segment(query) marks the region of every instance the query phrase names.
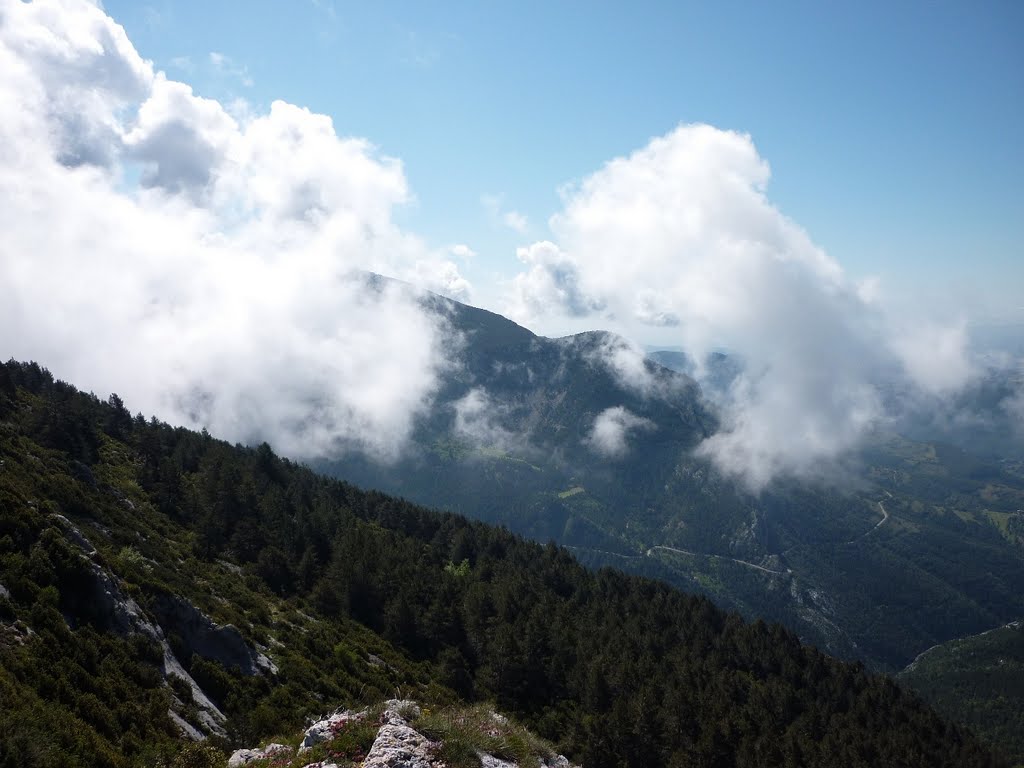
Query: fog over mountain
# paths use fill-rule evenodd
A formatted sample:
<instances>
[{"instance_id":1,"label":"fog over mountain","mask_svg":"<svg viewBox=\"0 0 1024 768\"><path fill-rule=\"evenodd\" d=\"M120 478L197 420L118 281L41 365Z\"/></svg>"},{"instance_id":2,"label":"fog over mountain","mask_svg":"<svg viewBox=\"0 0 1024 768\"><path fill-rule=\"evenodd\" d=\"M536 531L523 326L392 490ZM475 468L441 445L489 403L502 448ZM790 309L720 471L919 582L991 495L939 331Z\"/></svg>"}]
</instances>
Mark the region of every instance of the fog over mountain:
<instances>
[{"instance_id":1,"label":"fog over mountain","mask_svg":"<svg viewBox=\"0 0 1024 768\"><path fill-rule=\"evenodd\" d=\"M386 462L402 454L416 419L429 411L444 373L459 364L460 338L414 291L389 285L368 293L361 270L385 274L463 301L474 295L457 261L473 253L466 244L435 246L397 224L395 212L415 199L402 164L318 113L278 100L265 110L244 102L220 103L157 70L137 52L124 30L98 6L76 0L42 4L3 0L0 11L0 191L6 203L0 210L0 355L40 360L100 393L116 390L139 409L241 441L266 439L293 457L357 451ZM502 309L516 320L609 328L641 342L652 328L666 330L698 360L722 344L742 356L746 365L722 402L722 428L697 450L756 491L778 476L812 477L859 445L867 431L891 418L878 383L898 379L906 396L948 402L979 371L968 345L966 318L893 318L871 284L856 282L768 197L770 169L749 135L688 123L611 162L563 190L563 208L549 220L551 238L522 246ZM591 426L591 445L614 461L629 435L655 434L657 428L622 411L604 411ZM460 429L487 429L487 411L503 407L482 390L462 404ZM638 386L636 346L607 349L608 364ZM1006 395L1006 417L1021 420L1020 391Z\"/></svg>"},{"instance_id":2,"label":"fog over mountain","mask_svg":"<svg viewBox=\"0 0 1024 768\"><path fill-rule=\"evenodd\" d=\"M90 388L123 392L137 407L178 423L201 426L239 440L267 438L289 454L360 449L385 460L400 450L414 415L426 407L446 359L443 320L421 309L406 291L366 292L363 277L349 278L352 269L377 269L463 298L468 288L451 260L393 224L392 210L411 196L400 160L382 157L368 141L337 135L330 118L279 101L263 114L196 96L188 85L170 80L137 53L121 28L99 8L87 3L31 4L4 1L0 15L0 102L5 118L0 129L0 225L5 233L0 249L0 344L3 355L46 360Z\"/></svg>"},{"instance_id":3,"label":"fog over mountain","mask_svg":"<svg viewBox=\"0 0 1024 768\"><path fill-rule=\"evenodd\" d=\"M861 441L866 431L888 417L877 388L882 379L900 378L917 394L944 397L959 390L975 372L963 319L936 323L926 318L894 319L876 297L873 284L857 284L795 223L782 214L768 199L769 165L758 153L750 136L702 125L684 125L626 157L617 158L564 192L564 208L550 220L556 241L535 244L518 251L526 270L515 277L509 308L512 317L527 322L552 314L581 315L640 334L644 326L672 327L679 342L698 362L723 344L746 362L729 391L724 429L702 445L702 452L756 489L776 475L815 475L821 463L838 459ZM693 372L700 381L708 372L699 364Z\"/></svg>"}]
</instances>

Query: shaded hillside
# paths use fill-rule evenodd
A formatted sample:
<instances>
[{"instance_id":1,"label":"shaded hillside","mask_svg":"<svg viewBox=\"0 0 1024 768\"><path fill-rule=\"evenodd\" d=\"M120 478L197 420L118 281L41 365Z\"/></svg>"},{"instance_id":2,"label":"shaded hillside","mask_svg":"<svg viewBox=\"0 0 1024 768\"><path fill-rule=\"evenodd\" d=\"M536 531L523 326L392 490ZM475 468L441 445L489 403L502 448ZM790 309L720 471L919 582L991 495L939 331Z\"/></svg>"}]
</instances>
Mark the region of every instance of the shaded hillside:
<instances>
[{"instance_id":1,"label":"shaded hillside","mask_svg":"<svg viewBox=\"0 0 1024 768\"><path fill-rule=\"evenodd\" d=\"M928 646L1006 622L1024 613L1024 558L1008 531L1024 504L1024 475L1011 465L973 457L949 447L879 434L857 464L835 486L779 481L757 496L749 493L692 452L719 425L715 410L685 372L693 367L681 352L655 353L657 359L679 370L662 367L610 333L591 332L560 339L541 338L501 316L428 294L422 300L446 317L463 341L429 412L418 421L412 444L399 461L381 465L356 455L323 459L313 465L331 475L494 523L540 541L556 540L594 568L606 565L665 580L748 616L780 621L805 640L841 657L861 660L878 670L897 671ZM713 386L724 390L740 368L731 357L715 353L706 360ZM622 440L610 445L595 439L598 423L611 427Z\"/></svg>"},{"instance_id":2,"label":"shaded hillside","mask_svg":"<svg viewBox=\"0 0 1024 768\"><path fill-rule=\"evenodd\" d=\"M917 691L943 713L974 728L987 741L1004 749L1017 763L1024 764L1024 622L1017 621L981 634L948 642L926 651L898 676L900 680Z\"/></svg>"},{"instance_id":3,"label":"shaded hillside","mask_svg":"<svg viewBox=\"0 0 1024 768\"><path fill-rule=\"evenodd\" d=\"M586 768L697 765L983 766L1001 764L967 732L943 720L891 681L820 654L777 625L751 624L660 583L615 573L587 571L562 549L528 543L510 533L322 478L275 456L266 445L251 450L131 415L114 395L106 402L81 394L34 365L9 363L0 367L0 611L1 765L132 765L173 759L177 733L196 729L227 734L216 743L248 746L301 725L304 717L337 706L387 698L395 688L428 704L487 699L533 728ZM80 598L98 583L107 589L109 612ZM210 636L224 638L231 653L211 649Z\"/></svg>"}]
</instances>

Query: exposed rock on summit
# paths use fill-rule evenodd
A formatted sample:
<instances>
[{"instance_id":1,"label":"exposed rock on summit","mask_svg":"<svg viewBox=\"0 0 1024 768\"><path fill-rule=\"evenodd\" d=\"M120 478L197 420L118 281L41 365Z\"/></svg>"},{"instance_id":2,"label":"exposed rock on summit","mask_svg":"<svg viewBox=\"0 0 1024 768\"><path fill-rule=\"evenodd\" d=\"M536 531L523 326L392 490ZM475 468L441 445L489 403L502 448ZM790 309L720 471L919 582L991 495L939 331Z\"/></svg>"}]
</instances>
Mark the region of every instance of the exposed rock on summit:
<instances>
[{"instance_id":1,"label":"exposed rock on summit","mask_svg":"<svg viewBox=\"0 0 1024 768\"><path fill-rule=\"evenodd\" d=\"M292 753L292 748L286 745L276 743L272 743L260 749L240 749L235 751L231 756L227 764L228 768L238 768L256 760L260 760L270 758L277 756L284 756Z\"/></svg>"},{"instance_id":2,"label":"exposed rock on summit","mask_svg":"<svg viewBox=\"0 0 1024 768\"><path fill-rule=\"evenodd\" d=\"M298 750L299 756L319 745L325 745L329 755L333 754L331 742L342 736L347 727L354 723L365 722L372 712L381 712L374 720L379 724L374 740L360 764L361 768L446 768L444 739L434 740L417 729L425 714L420 706L411 700L392 699L384 703L383 709L340 710L313 723L305 732ZM523 765L477 748L477 755L483 768L576 768L564 756L552 754L547 747L539 746L540 753ZM228 768L241 768L252 761L288 754L292 748L279 744L270 744L260 749L242 749L234 751L228 763ZM494 729L505 732L520 727L512 725L503 715L484 711L483 719L488 725L482 730L493 736ZM480 724L479 708L474 718L461 711L450 718L452 722ZM337 763L328 759L307 764L304 768L337 768ZM531 736L538 746L543 743Z\"/></svg>"},{"instance_id":3,"label":"exposed rock on summit","mask_svg":"<svg viewBox=\"0 0 1024 768\"><path fill-rule=\"evenodd\" d=\"M300 754L310 749L314 746L329 740L347 723L364 719L367 715L367 711L356 712L345 710L333 714L316 722L307 729L298 750Z\"/></svg>"}]
</instances>

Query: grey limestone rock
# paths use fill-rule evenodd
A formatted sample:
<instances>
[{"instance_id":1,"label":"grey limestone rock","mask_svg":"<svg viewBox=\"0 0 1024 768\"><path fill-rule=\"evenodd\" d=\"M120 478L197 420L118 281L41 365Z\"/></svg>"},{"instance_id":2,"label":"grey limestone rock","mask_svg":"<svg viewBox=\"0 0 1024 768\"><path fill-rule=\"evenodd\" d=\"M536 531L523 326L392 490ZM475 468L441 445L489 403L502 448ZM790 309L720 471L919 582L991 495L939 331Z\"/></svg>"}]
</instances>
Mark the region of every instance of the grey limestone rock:
<instances>
[{"instance_id":1,"label":"grey limestone rock","mask_svg":"<svg viewBox=\"0 0 1024 768\"><path fill-rule=\"evenodd\" d=\"M436 745L396 716L393 721L382 726L363 764L363 768L441 768L442 763L436 756Z\"/></svg>"},{"instance_id":2,"label":"grey limestone rock","mask_svg":"<svg viewBox=\"0 0 1024 768\"><path fill-rule=\"evenodd\" d=\"M317 744L329 740L338 729L348 722L362 720L366 715L366 711L356 712L345 710L333 714L314 723L305 731L304 737L299 747L299 753L305 752Z\"/></svg>"},{"instance_id":3,"label":"grey limestone rock","mask_svg":"<svg viewBox=\"0 0 1024 768\"><path fill-rule=\"evenodd\" d=\"M65 537L78 548L87 558L91 558L96 554L96 550L78 528L62 515L58 514L51 515L65 530Z\"/></svg>"},{"instance_id":4,"label":"grey limestone rock","mask_svg":"<svg viewBox=\"0 0 1024 768\"><path fill-rule=\"evenodd\" d=\"M567 758L561 755L557 755L546 760L539 760L539 768L578 768L580 767L570 763Z\"/></svg>"},{"instance_id":5,"label":"grey limestone rock","mask_svg":"<svg viewBox=\"0 0 1024 768\"><path fill-rule=\"evenodd\" d=\"M92 597L86 604L98 626L123 636L134 634L143 635L162 647L163 655L162 673L166 681L174 674L186 681L192 690L194 702L197 706L199 722L206 731L221 736L227 736L223 726L226 718L207 696L175 657L160 626L149 619L134 599L124 594L121 588L119 579L95 560L96 550L78 528L62 515L53 515L64 529L66 538L80 550L81 556L89 565L91 582L88 587Z\"/></svg>"},{"instance_id":6,"label":"grey limestone rock","mask_svg":"<svg viewBox=\"0 0 1024 768\"><path fill-rule=\"evenodd\" d=\"M237 628L231 625L218 625L188 601L176 595L163 595L153 601L153 608L164 630L177 634L182 640L187 655L194 653L204 658L217 661L226 668L233 668L245 675L251 676L267 672L276 672L276 668L268 658L248 645Z\"/></svg>"},{"instance_id":7,"label":"grey limestone rock","mask_svg":"<svg viewBox=\"0 0 1024 768\"><path fill-rule=\"evenodd\" d=\"M480 752L477 753L481 764L481 768L520 768L517 764L513 762L506 761L488 754Z\"/></svg>"},{"instance_id":8,"label":"grey limestone rock","mask_svg":"<svg viewBox=\"0 0 1024 768\"><path fill-rule=\"evenodd\" d=\"M189 723L171 708L168 712L168 716L178 729L182 736L192 741L201 741L205 738L204 734Z\"/></svg>"},{"instance_id":9,"label":"grey limestone rock","mask_svg":"<svg viewBox=\"0 0 1024 768\"><path fill-rule=\"evenodd\" d=\"M421 710L419 706L415 701L404 699L390 699L385 702L385 718L390 721L397 716L404 724L407 720L419 718L421 714Z\"/></svg>"},{"instance_id":10,"label":"grey limestone rock","mask_svg":"<svg viewBox=\"0 0 1024 768\"><path fill-rule=\"evenodd\" d=\"M253 761L291 753L292 748L286 745L276 743L272 743L260 749L239 749L234 752L229 759L227 764L228 768L239 768Z\"/></svg>"}]
</instances>

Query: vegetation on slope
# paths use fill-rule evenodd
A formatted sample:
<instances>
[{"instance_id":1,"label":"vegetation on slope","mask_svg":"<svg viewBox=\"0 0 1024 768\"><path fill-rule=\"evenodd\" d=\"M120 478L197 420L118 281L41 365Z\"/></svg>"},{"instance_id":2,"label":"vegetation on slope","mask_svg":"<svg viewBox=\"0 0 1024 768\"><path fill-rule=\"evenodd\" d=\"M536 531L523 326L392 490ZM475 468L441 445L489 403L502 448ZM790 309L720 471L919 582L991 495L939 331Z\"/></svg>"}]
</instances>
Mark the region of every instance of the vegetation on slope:
<instances>
[{"instance_id":1,"label":"vegetation on slope","mask_svg":"<svg viewBox=\"0 0 1024 768\"><path fill-rule=\"evenodd\" d=\"M10 362L0 369L0 581L10 597L0 597L1 765L148 765L177 748L168 708L187 721L197 715L182 684L163 685L155 646L137 634L115 635L80 597L89 562L115 576L147 615L155 616L168 596L180 596L220 623L232 622L249 642L266 650L279 671L247 675L194 652L182 664L226 715L227 741L242 747L299 727L305 716L339 704L382 699L397 689L426 703L490 700L588 767L709 765L984 766L1001 764L970 733L944 720L889 679L866 674L861 666L829 659L777 625L751 624L661 583L605 570L592 574L555 545L531 544L507 532L324 478L275 456L267 445L246 449L130 414L115 395L105 403L54 379L37 365ZM68 518L98 551L84 559L58 515ZM168 638L176 654L185 655L185 638Z\"/></svg>"},{"instance_id":2,"label":"vegetation on slope","mask_svg":"<svg viewBox=\"0 0 1024 768\"><path fill-rule=\"evenodd\" d=\"M1024 622L1019 621L981 634L952 641L931 649L923 654L899 676L900 680L917 691L940 711L960 722L968 724L989 742L1000 747L1018 763L1024 764Z\"/></svg>"},{"instance_id":3,"label":"vegetation on slope","mask_svg":"<svg viewBox=\"0 0 1024 768\"><path fill-rule=\"evenodd\" d=\"M413 447L401 461L386 466L355 454L325 459L316 466L326 473L495 524L540 541L555 540L593 567L608 565L641 575L655 576L747 616L782 622L806 641L843 658L861 660L874 670L896 672L931 645L980 631L1024 615L1024 561L1019 554L1024 517L1024 474L1011 463L980 459L948 447L877 434L860 459L864 464L845 489L798 481L778 481L754 496L693 453L693 448L717 428L715 411L689 377L633 356L623 339L598 331L560 339L539 338L505 318L435 296L430 301L464 337L458 364L445 370L433 406L416 424ZM594 451L589 437L597 416L607 409L621 407L656 426L630 435L630 451L611 457ZM737 362L718 354L709 359L710 387L726 387L739 370ZM879 501L885 504L892 520L866 536L880 520ZM466 400L487 405L482 411L466 410ZM695 553L684 558L670 549Z\"/></svg>"}]
</instances>

